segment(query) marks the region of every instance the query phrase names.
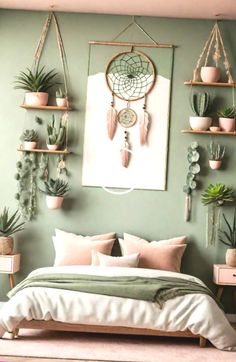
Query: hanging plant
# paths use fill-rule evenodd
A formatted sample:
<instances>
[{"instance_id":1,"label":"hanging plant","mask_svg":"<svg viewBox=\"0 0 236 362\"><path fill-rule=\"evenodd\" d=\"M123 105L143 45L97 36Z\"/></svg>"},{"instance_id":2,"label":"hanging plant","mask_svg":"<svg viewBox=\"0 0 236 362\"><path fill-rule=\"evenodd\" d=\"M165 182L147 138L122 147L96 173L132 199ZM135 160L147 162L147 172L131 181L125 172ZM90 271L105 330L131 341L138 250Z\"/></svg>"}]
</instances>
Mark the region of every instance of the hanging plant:
<instances>
[{"instance_id":1,"label":"hanging plant","mask_svg":"<svg viewBox=\"0 0 236 362\"><path fill-rule=\"evenodd\" d=\"M220 224L221 208L226 202L234 202L234 190L221 183L217 184L210 184L207 188L202 195L202 202L204 206L208 206L207 219L206 245L206 246L213 245L214 247L216 241Z\"/></svg>"},{"instance_id":2,"label":"hanging plant","mask_svg":"<svg viewBox=\"0 0 236 362\"><path fill-rule=\"evenodd\" d=\"M200 155L197 149L198 149L198 143L193 141L188 149L187 159L189 163L188 173L187 174L186 179L186 183L183 188L183 190L186 194L185 203L184 220L189 222L191 213L192 197L192 192L197 186L196 177L197 175L200 171L200 166L198 162L200 157Z\"/></svg>"}]
</instances>

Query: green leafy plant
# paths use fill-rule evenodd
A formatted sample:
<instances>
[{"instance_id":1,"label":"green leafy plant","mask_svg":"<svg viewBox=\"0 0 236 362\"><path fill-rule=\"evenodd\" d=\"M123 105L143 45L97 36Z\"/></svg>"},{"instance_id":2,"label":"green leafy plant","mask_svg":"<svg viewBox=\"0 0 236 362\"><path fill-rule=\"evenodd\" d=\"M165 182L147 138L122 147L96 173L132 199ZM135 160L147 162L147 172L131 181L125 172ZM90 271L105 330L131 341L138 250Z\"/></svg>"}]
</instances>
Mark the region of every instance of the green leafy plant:
<instances>
[{"instance_id":1,"label":"green leafy plant","mask_svg":"<svg viewBox=\"0 0 236 362\"><path fill-rule=\"evenodd\" d=\"M232 226L231 226L224 213L223 214L223 218L227 227L228 230L227 231L220 229L218 231L219 241L228 246L231 248L235 249L236 247L236 209L235 209L233 221Z\"/></svg>"},{"instance_id":2,"label":"green leafy plant","mask_svg":"<svg viewBox=\"0 0 236 362\"><path fill-rule=\"evenodd\" d=\"M56 91L56 98L65 98L66 97L66 93L60 88Z\"/></svg>"},{"instance_id":3,"label":"green leafy plant","mask_svg":"<svg viewBox=\"0 0 236 362\"><path fill-rule=\"evenodd\" d=\"M202 202L204 205L215 204L219 206L221 206L226 202L230 202L234 201L234 193L233 189L228 187L225 185L221 183L216 183L218 184L210 184L207 188L202 195Z\"/></svg>"},{"instance_id":4,"label":"green leafy plant","mask_svg":"<svg viewBox=\"0 0 236 362\"><path fill-rule=\"evenodd\" d=\"M217 112L217 114L219 117L226 118L235 118L236 114L236 111L234 107L227 107L223 108Z\"/></svg>"},{"instance_id":5,"label":"green leafy plant","mask_svg":"<svg viewBox=\"0 0 236 362\"><path fill-rule=\"evenodd\" d=\"M209 93L205 92L199 92L197 93L193 93L190 99L190 105L194 115L202 117L206 116L210 106L210 97Z\"/></svg>"},{"instance_id":6,"label":"green leafy plant","mask_svg":"<svg viewBox=\"0 0 236 362\"><path fill-rule=\"evenodd\" d=\"M198 142L192 142L190 146L188 149L187 159L189 163L189 164L188 172L186 178L186 183L183 188L183 191L187 194L189 194L196 188L197 184L195 179L197 174L200 172L200 166L198 162L200 156L198 150L197 151L198 146Z\"/></svg>"},{"instance_id":7,"label":"green leafy plant","mask_svg":"<svg viewBox=\"0 0 236 362\"><path fill-rule=\"evenodd\" d=\"M15 233L20 231L23 230L24 222L18 222L20 218L20 215L18 215L18 210L10 216L9 213L9 209L5 207L3 211L0 215L0 237L8 237Z\"/></svg>"},{"instance_id":8,"label":"green leafy plant","mask_svg":"<svg viewBox=\"0 0 236 362\"><path fill-rule=\"evenodd\" d=\"M13 83L16 83L15 89L23 89L29 92L48 92L49 89L54 86L61 83L58 83L55 79L58 73L53 69L47 72L46 73L45 68L44 65L40 70L38 67L33 71L31 71L28 67L25 72L21 71L19 76L16 77L17 80Z\"/></svg>"},{"instance_id":9,"label":"green leafy plant","mask_svg":"<svg viewBox=\"0 0 236 362\"><path fill-rule=\"evenodd\" d=\"M25 142L36 142L38 140L38 136L37 132L33 129L26 129L23 133L21 137L21 141L22 140Z\"/></svg>"},{"instance_id":10,"label":"green leafy plant","mask_svg":"<svg viewBox=\"0 0 236 362\"><path fill-rule=\"evenodd\" d=\"M60 178L53 180L55 179L50 178L49 181L46 181L44 182L45 190L43 190L39 189L47 195L52 196L65 196L65 195L69 190L68 182L62 179L58 179Z\"/></svg>"},{"instance_id":11,"label":"green leafy plant","mask_svg":"<svg viewBox=\"0 0 236 362\"><path fill-rule=\"evenodd\" d=\"M215 143L212 140L208 146L208 150L210 158L210 160L222 160L225 154L225 147L220 145L221 144Z\"/></svg>"},{"instance_id":12,"label":"green leafy plant","mask_svg":"<svg viewBox=\"0 0 236 362\"><path fill-rule=\"evenodd\" d=\"M47 133L48 135L47 140L47 144L52 145L62 145L64 142L66 135L66 127L63 125L61 119L58 128L56 128L55 123L55 117L53 114L52 117L51 124L50 122L47 126Z\"/></svg>"}]
</instances>

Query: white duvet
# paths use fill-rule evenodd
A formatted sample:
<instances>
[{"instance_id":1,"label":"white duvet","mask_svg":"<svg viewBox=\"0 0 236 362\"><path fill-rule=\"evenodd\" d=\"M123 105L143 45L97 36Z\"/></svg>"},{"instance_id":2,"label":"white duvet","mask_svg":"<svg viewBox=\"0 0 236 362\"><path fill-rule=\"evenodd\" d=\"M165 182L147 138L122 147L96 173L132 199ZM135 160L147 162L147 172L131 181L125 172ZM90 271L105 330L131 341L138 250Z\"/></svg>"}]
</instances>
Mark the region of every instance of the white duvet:
<instances>
[{"instance_id":1,"label":"white duvet","mask_svg":"<svg viewBox=\"0 0 236 362\"><path fill-rule=\"evenodd\" d=\"M162 309L155 303L124 298L48 288L31 287L22 290L9 300L0 311L0 338L7 331L12 331L23 319L30 320L52 320L69 323L114 326L122 326L142 328L148 328L167 331L181 331L189 329L194 334L199 334L211 341L214 346L223 350L236 351L236 333L227 320L224 313L210 296L201 294L191 294L168 300L164 305ZM189 275L149 269L133 268L105 267L81 266L65 266L59 267L40 268L32 272L29 276L52 272L73 273L110 276L127 275L135 275L148 277L171 276L195 281L202 284L204 283L198 279Z\"/></svg>"}]
</instances>

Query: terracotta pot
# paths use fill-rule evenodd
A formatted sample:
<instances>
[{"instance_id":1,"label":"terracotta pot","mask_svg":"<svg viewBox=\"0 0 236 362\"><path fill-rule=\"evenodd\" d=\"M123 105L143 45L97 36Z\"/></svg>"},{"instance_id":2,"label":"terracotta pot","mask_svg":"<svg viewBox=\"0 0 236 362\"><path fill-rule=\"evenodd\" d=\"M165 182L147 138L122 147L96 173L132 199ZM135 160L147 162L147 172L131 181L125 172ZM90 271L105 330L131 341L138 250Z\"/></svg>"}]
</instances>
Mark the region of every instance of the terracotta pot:
<instances>
[{"instance_id":1,"label":"terracotta pot","mask_svg":"<svg viewBox=\"0 0 236 362\"><path fill-rule=\"evenodd\" d=\"M232 267L236 267L236 249L227 249L225 257L226 263L227 265Z\"/></svg>"},{"instance_id":2,"label":"terracotta pot","mask_svg":"<svg viewBox=\"0 0 236 362\"><path fill-rule=\"evenodd\" d=\"M212 121L212 118L210 117L204 117L192 116L189 118L190 126L193 130L200 130L204 131L208 130L211 125Z\"/></svg>"},{"instance_id":3,"label":"terracotta pot","mask_svg":"<svg viewBox=\"0 0 236 362\"><path fill-rule=\"evenodd\" d=\"M67 105L67 99L65 98L56 98L56 103L58 107L66 107Z\"/></svg>"},{"instance_id":4,"label":"terracotta pot","mask_svg":"<svg viewBox=\"0 0 236 362\"><path fill-rule=\"evenodd\" d=\"M25 97L24 104L30 106L46 106L48 102L48 93L42 92L27 92L26 94L25 92Z\"/></svg>"},{"instance_id":5,"label":"terracotta pot","mask_svg":"<svg viewBox=\"0 0 236 362\"><path fill-rule=\"evenodd\" d=\"M218 82L220 78L220 73L221 69L219 67L209 66L203 66L205 67L201 67L200 75L203 82L207 82L210 83L214 82Z\"/></svg>"},{"instance_id":6,"label":"terracotta pot","mask_svg":"<svg viewBox=\"0 0 236 362\"><path fill-rule=\"evenodd\" d=\"M209 160L209 164L211 169L216 170L220 169L222 164L222 160Z\"/></svg>"},{"instance_id":7,"label":"terracotta pot","mask_svg":"<svg viewBox=\"0 0 236 362\"><path fill-rule=\"evenodd\" d=\"M5 255L12 254L13 250L14 243L13 242L13 238L11 236L7 237L2 237L4 236L0 237L0 255Z\"/></svg>"},{"instance_id":8,"label":"terracotta pot","mask_svg":"<svg viewBox=\"0 0 236 362\"><path fill-rule=\"evenodd\" d=\"M25 141L24 144L24 149L27 150L31 150L36 148L37 146L37 142L35 141Z\"/></svg>"},{"instance_id":9,"label":"terracotta pot","mask_svg":"<svg viewBox=\"0 0 236 362\"><path fill-rule=\"evenodd\" d=\"M54 196L46 195L46 203L48 208L51 209L56 209L61 208L64 198L63 196Z\"/></svg>"},{"instance_id":10,"label":"terracotta pot","mask_svg":"<svg viewBox=\"0 0 236 362\"><path fill-rule=\"evenodd\" d=\"M233 132L235 129L235 119L233 118L227 118L219 117L219 125L222 131L227 132Z\"/></svg>"},{"instance_id":11,"label":"terracotta pot","mask_svg":"<svg viewBox=\"0 0 236 362\"><path fill-rule=\"evenodd\" d=\"M61 145L55 144L53 145L47 144L47 148L50 150L58 150L60 146Z\"/></svg>"}]
</instances>

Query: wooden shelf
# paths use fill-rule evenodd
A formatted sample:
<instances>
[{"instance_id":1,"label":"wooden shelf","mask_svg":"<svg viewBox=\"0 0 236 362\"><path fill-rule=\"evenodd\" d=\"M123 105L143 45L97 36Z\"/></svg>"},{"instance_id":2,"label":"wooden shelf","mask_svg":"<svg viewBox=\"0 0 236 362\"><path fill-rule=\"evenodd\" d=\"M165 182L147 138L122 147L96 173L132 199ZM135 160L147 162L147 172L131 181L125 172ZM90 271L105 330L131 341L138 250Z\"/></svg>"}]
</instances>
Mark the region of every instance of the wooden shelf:
<instances>
[{"instance_id":1,"label":"wooden shelf","mask_svg":"<svg viewBox=\"0 0 236 362\"><path fill-rule=\"evenodd\" d=\"M29 109L33 109L50 110L67 111L71 110L71 108L69 107L59 107L55 105L43 106L32 106L24 105L25 104L21 105L22 108Z\"/></svg>"},{"instance_id":2,"label":"wooden shelf","mask_svg":"<svg viewBox=\"0 0 236 362\"><path fill-rule=\"evenodd\" d=\"M21 147L17 149L17 151L24 152L42 153L53 154L71 154L71 153L68 149L60 150L56 150L40 149L33 149L31 150L25 149L22 147Z\"/></svg>"},{"instance_id":3,"label":"wooden shelf","mask_svg":"<svg viewBox=\"0 0 236 362\"><path fill-rule=\"evenodd\" d=\"M236 83L217 82L210 83L208 82L203 82L188 80L190 81L185 81L184 84L187 85L193 85L206 86L210 86L227 87L236 87Z\"/></svg>"},{"instance_id":4,"label":"wooden shelf","mask_svg":"<svg viewBox=\"0 0 236 362\"><path fill-rule=\"evenodd\" d=\"M188 129L180 131L183 133L187 133L202 134L219 135L229 135L236 136L236 131L231 132L217 131L216 132L210 131L205 131L197 130Z\"/></svg>"}]
</instances>

